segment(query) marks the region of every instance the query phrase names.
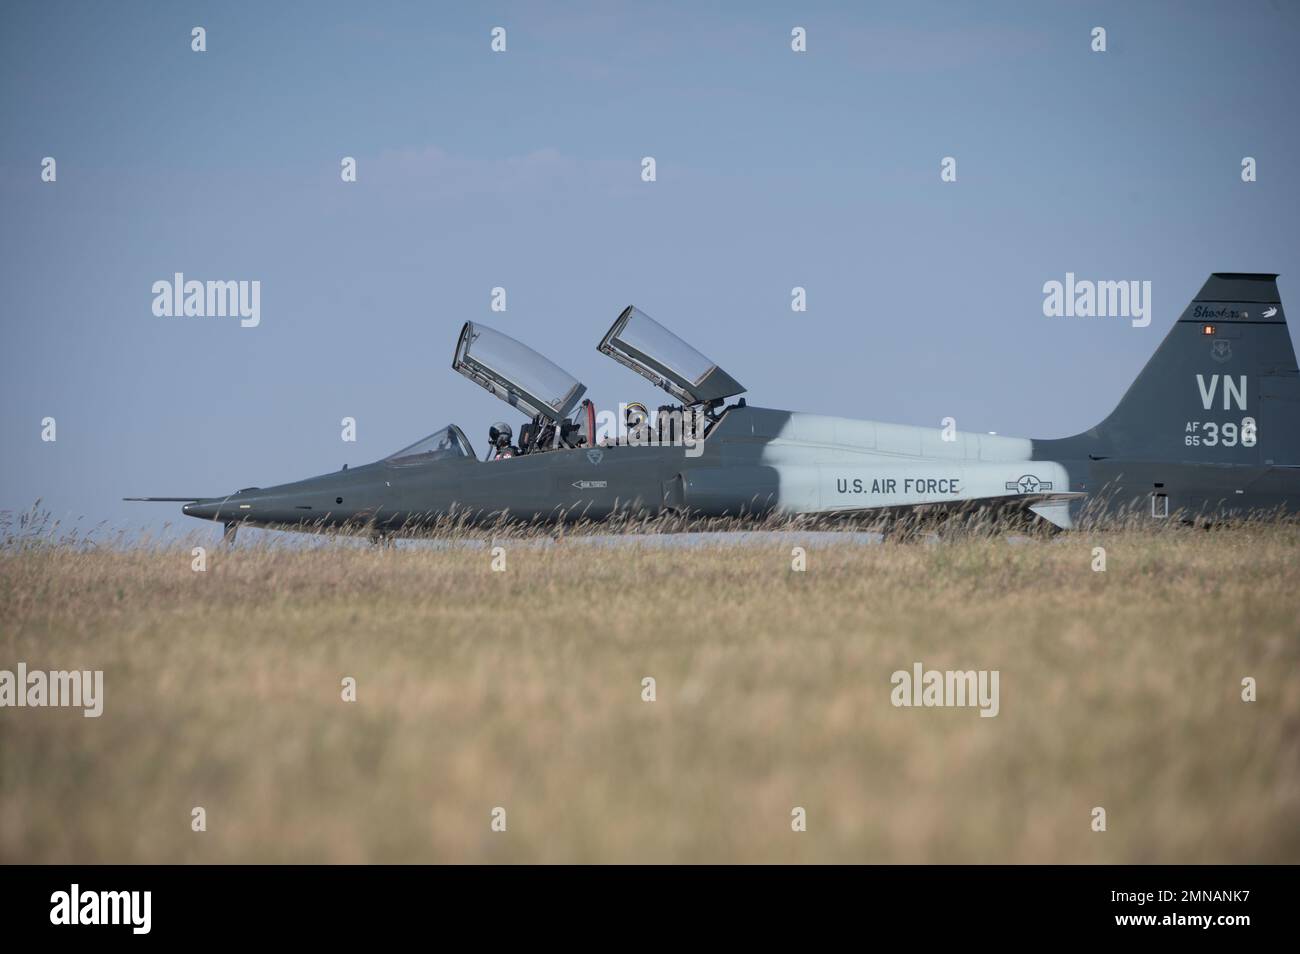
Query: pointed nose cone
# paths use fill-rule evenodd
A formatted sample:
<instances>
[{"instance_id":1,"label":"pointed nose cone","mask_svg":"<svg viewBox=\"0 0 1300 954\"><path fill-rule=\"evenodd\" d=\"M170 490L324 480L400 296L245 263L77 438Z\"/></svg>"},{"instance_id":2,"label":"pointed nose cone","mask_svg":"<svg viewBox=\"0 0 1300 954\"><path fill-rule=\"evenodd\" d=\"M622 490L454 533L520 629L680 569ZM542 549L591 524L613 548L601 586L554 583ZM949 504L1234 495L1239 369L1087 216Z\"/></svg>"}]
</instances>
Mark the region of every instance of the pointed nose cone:
<instances>
[{"instance_id":1,"label":"pointed nose cone","mask_svg":"<svg viewBox=\"0 0 1300 954\"><path fill-rule=\"evenodd\" d=\"M183 514L202 519L216 519L219 511L220 505L218 501L204 502L200 501L183 505Z\"/></svg>"}]
</instances>

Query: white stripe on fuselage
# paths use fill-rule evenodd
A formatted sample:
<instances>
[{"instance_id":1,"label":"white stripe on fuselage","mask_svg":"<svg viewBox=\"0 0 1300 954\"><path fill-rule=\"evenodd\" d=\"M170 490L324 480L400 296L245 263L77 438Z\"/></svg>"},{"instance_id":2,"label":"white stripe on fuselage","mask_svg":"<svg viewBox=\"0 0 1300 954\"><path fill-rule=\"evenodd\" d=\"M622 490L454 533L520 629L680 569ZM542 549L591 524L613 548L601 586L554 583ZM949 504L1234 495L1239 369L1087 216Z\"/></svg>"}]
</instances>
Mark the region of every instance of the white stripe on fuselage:
<instances>
[{"instance_id":1,"label":"white stripe on fuselage","mask_svg":"<svg viewBox=\"0 0 1300 954\"><path fill-rule=\"evenodd\" d=\"M996 497L1015 497L1027 493L1068 492L1068 475L1060 463L1031 460L1032 443L1029 439L957 432L947 441L939 429L794 413L762 448L760 462L776 470L780 479L777 508L790 513L811 513L914 505Z\"/></svg>"}]
</instances>

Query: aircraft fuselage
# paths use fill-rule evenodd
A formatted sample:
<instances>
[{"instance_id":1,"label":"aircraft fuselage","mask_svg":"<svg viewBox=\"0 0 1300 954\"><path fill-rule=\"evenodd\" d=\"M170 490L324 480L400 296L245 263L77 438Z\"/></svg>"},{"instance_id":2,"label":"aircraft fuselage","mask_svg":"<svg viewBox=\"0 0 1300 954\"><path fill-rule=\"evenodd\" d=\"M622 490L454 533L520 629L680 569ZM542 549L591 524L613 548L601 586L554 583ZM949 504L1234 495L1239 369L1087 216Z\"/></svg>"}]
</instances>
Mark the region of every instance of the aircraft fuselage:
<instances>
[{"instance_id":1,"label":"aircraft fuselage","mask_svg":"<svg viewBox=\"0 0 1300 954\"><path fill-rule=\"evenodd\" d=\"M882 509L959 505L966 501L1026 501L1028 507L1059 526L1069 526L1077 516L1078 503L1059 499L1064 494L1088 494L1092 513L1132 512L1160 517L1178 512L1219 514L1277 507L1291 511L1300 495L1300 470L1289 467L1120 460L1051 460L1035 455L1035 446L1050 442L839 418L750 407L732 407L698 446L625 445L554 450L490 462L466 457L412 465L396 465L383 461L287 484L198 501L183 508L190 516L256 526L337 526L367 524L383 530L417 526L451 516L476 524L508 518L530 522L600 520L620 512L654 515L671 509L708 517L855 513Z\"/></svg>"}]
</instances>

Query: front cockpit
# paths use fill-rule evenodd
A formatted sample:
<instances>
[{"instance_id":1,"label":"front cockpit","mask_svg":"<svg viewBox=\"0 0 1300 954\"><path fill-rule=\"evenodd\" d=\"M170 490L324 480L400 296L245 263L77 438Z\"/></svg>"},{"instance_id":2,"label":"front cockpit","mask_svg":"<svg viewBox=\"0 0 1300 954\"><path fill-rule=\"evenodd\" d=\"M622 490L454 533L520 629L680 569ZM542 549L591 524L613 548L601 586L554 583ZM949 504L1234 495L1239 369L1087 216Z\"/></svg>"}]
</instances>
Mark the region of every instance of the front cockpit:
<instances>
[{"instance_id":1,"label":"front cockpit","mask_svg":"<svg viewBox=\"0 0 1300 954\"><path fill-rule=\"evenodd\" d=\"M540 354L512 338L485 326L467 322L462 329L453 362L455 370L531 417L539 416L556 423L570 414L585 392L585 386L570 374Z\"/></svg>"},{"instance_id":2,"label":"front cockpit","mask_svg":"<svg viewBox=\"0 0 1300 954\"><path fill-rule=\"evenodd\" d=\"M474 456L471 445L460 428L453 424L436 431L423 439L384 458L382 462L397 466L405 466L428 463L443 460L470 457Z\"/></svg>"},{"instance_id":3,"label":"front cockpit","mask_svg":"<svg viewBox=\"0 0 1300 954\"><path fill-rule=\"evenodd\" d=\"M455 370L530 417L529 421L520 427L517 446L503 436L510 427L504 422L494 425L487 459L498 459L563 448L591 446L595 427L594 409L590 401L583 399L586 387L566 371L529 347L493 329L468 321L461 332L453 362Z\"/></svg>"}]
</instances>

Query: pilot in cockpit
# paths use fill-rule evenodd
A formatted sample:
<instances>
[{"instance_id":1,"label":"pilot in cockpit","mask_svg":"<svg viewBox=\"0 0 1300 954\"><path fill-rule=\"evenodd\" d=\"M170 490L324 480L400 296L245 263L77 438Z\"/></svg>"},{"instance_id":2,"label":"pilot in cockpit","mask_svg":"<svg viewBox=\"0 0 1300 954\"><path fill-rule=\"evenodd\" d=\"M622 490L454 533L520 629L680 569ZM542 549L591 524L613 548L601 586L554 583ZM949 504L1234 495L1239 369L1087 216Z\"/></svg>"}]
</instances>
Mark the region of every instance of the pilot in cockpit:
<instances>
[{"instance_id":1,"label":"pilot in cockpit","mask_svg":"<svg viewBox=\"0 0 1300 954\"><path fill-rule=\"evenodd\" d=\"M642 402L632 402L626 406L625 415L625 422L627 442L634 446L641 446L649 443L650 437L650 419L648 410Z\"/></svg>"},{"instance_id":2,"label":"pilot in cockpit","mask_svg":"<svg viewBox=\"0 0 1300 954\"><path fill-rule=\"evenodd\" d=\"M489 429L489 439L490 455L489 459L496 460L511 458L518 455L519 450L511 445L512 435L512 429L508 423L502 422L496 422Z\"/></svg>"}]
</instances>

